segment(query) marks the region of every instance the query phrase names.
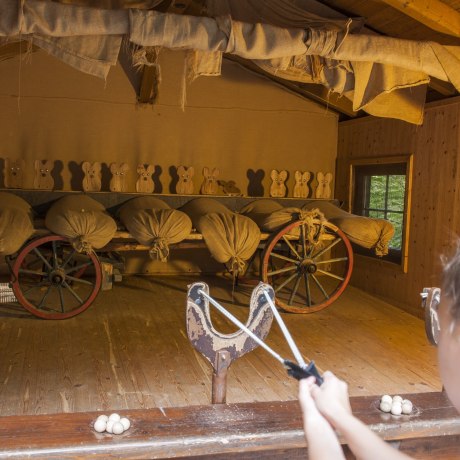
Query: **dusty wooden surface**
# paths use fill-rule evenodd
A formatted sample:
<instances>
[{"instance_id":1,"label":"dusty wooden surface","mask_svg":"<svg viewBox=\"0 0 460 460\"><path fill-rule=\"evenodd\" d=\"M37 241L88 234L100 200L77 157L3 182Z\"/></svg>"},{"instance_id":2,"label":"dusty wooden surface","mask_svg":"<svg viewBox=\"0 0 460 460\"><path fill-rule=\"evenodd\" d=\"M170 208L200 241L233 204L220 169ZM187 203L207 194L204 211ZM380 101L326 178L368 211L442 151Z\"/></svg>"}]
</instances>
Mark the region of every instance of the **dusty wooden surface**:
<instances>
[{"instance_id":1,"label":"dusty wooden surface","mask_svg":"<svg viewBox=\"0 0 460 460\"><path fill-rule=\"evenodd\" d=\"M33 416L17 416L0 418L0 458L20 457L47 458L152 458L179 457L206 455L221 459L227 454L239 454L239 458L251 458L251 454L279 454L284 451L285 456L280 458L291 458L290 451L294 454L304 449L306 445L302 428L301 415L297 401L219 405L193 406L182 408L169 408L146 410L128 410L121 413L132 421L132 427L122 435L98 434L91 427L98 414L94 412ZM418 453L419 458L429 458L417 446L430 449L430 454L437 453L436 458L449 458L449 455L460 454L460 444L449 441L458 439L460 435L460 417L442 392L406 395L414 404L414 415L396 417L382 413L377 409L378 399L374 397L356 397L351 400L353 412L384 439L393 442L395 447L405 451L406 440L409 451Z\"/></svg>"},{"instance_id":2,"label":"dusty wooden surface","mask_svg":"<svg viewBox=\"0 0 460 460\"><path fill-rule=\"evenodd\" d=\"M0 306L0 416L92 411L109 411L210 404L211 400L212 367L192 347L186 335L185 308L187 285L202 278L192 277L131 277L114 286L113 290L102 292L87 311L77 317L61 321L44 321L31 316L20 306ZM436 364L436 351L425 338L424 322L354 288L348 288L340 299L327 309L311 315L281 314L305 357L314 359L321 370L330 369L348 381L351 394L355 396L439 391L441 387ZM284 368L260 347L231 364L228 372L227 403L236 403L297 400L297 382L288 377ZM243 322L247 320L249 287L240 286L232 295L231 279L203 278L210 285L212 295L227 306ZM277 326L273 325L266 342L284 357L291 357L288 347ZM212 319L217 329L225 334L236 330L217 313L212 312Z\"/></svg>"}]
</instances>

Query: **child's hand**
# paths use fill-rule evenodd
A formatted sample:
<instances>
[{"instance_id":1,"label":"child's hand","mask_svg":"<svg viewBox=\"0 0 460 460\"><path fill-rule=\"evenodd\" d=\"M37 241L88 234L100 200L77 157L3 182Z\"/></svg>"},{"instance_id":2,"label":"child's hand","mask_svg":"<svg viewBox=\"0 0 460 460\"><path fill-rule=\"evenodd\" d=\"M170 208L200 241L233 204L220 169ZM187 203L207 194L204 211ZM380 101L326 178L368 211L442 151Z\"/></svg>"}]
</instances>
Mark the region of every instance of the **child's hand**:
<instances>
[{"instance_id":1,"label":"child's hand","mask_svg":"<svg viewBox=\"0 0 460 460\"><path fill-rule=\"evenodd\" d=\"M304 428L308 444L309 454L309 458L314 459L345 459L342 449L334 430L330 424L323 415L319 412L311 393L312 389L316 386L314 377L310 377L299 381L299 400L302 411Z\"/></svg>"},{"instance_id":2,"label":"child's hand","mask_svg":"<svg viewBox=\"0 0 460 460\"><path fill-rule=\"evenodd\" d=\"M324 378L324 383L319 388L316 384L312 383L310 392L317 408L321 413L334 427L337 427L337 420L344 416L351 414L351 409L349 400L347 383L339 379L330 371L326 371L323 376Z\"/></svg>"}]
</instances>

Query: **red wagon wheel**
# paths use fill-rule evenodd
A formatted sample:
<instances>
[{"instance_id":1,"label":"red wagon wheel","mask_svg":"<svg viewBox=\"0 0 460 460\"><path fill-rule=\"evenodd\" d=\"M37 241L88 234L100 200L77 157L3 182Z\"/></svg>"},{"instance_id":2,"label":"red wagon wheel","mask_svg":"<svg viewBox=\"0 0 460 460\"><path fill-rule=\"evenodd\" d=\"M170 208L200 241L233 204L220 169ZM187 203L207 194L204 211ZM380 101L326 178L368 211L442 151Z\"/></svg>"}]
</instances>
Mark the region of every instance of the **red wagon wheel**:
<instances>
[{"instance_id":1,"label":"red wagon wheel","mask_svg":"<svg viewBox=\"0 0 460 460\"><path fill-rule=\"evenodd\" d=\"M339 297L346 287L350 279L353 266L353 254L351 245L344 233L333 224L314 219L310 225L300 220L292 223L283 228L269 240L263 254L262 261L262 280L272 285L275 291L277 305L284 310L293 313L312 313L327 307ZM308 240L314 241L318 240L317 245Z\"/></svg>"},{"instance_id":2,"label":"red wagon wheel","mask_svg":"<svg viewBox=\"0 0 460 460\"><path fill-rule=\"evenodd\" d=\"M53 235L38 238L27 244L20 252L13 265L13 277L12 288L19 303L37 317L48 319L64 319L77 315L87 309L95 299L100 289L102 281L102 275L101 266L95 253L87 254L78 253L64 237Z\"/></svg>"}]
</instances>

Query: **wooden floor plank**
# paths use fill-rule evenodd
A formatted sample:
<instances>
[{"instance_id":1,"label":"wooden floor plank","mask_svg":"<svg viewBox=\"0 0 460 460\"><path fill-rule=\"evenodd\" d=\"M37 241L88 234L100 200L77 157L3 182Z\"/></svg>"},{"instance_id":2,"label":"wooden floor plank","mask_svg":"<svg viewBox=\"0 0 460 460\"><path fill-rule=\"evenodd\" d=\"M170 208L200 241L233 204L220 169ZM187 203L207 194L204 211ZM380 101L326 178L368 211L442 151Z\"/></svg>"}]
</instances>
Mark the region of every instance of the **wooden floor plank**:
<instances>
[{"instance_id":1,"label":"wooden floor plank","mask_svg":"<svg viewBox=\"0 0 460 460\"><path fill-rule=\"evenodd\" d=\"M186 335L186 285L202 279L184 277L127 277L110 291L103 292L86 312L74 318L60 321L47 321L33 318L20 307L0 306L0 346L2 350L0 365L0 415L19 415L91 411L107 411L210 404L212 367L191 345ZM316 362L322 370L331 369L348 382L351 395L358 396L436 391L441 389L436 362L436 350L427 342L422 321L357 289L349 287L335 303L326 309L310 315L281 314L303 354ZM228 372L227 403L241 403L296 400L298 383L287 376L285 369L260 347L233 363ZM203 278L210 286L211 294L243 322L247 321L249 300L252 287L242 286L232 291L231 280L220 277ZM292 358L290 350L275 322L266 340L282 357ZM212 313L214 328L224 333L235 331L235 327L217 313Z\"/></svg>"}]
</instances>

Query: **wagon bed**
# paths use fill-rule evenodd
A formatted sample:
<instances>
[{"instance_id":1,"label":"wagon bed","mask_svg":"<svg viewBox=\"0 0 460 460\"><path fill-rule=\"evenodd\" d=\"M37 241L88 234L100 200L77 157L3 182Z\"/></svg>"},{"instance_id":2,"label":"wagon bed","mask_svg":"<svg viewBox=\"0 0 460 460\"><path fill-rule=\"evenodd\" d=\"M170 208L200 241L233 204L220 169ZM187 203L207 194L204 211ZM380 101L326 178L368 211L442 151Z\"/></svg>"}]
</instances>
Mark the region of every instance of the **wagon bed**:
<instances>
[{"instance_id":1,"label":"wagon bed","mask_svg":"<svg viewBox=\"0 0 460 460\"><path fill-rule=\"evenodd\" d=\"M53 234L44 227L44 220L39 218L34 221L35 232L32 239L26 242L17 255L10 260L12 276L11 283L18 302L36 316L47 319L65 319L83 312L92 304L104 283L113 273L113 265L117 263L112 255L124 251L148 251L150 247L137 243L129 232L120 227L110 242L95 253L83 254L74 250L66 238ZM296 219L274 233L261 232L259 244L259 260L255 255L251 261L258 269L260 279L274 286L278 306L293 313L312 313L327 307L340 296L350 279L353 265L353 253L348 239L336 226L319 219L308 220ZM205 248L206 244L202 234L192 231L184 240L170 247L184 249ZM35 209L42 209L67 192L42 192L41 202L37 203L40 193L28 192L33 199L29 200ZM224 200L238 206L251 199L239 197L212 197ZM161 199L168 198L176 204L190 200L193 196L161 196ZM139 194L122 194L118 204L112 201L111 213L115 214L119 203ZM284 200L291 206L305 204L307 200ZM113 194L97 193L93 197L113 200Z\"/></svg>"}]
</instances>

